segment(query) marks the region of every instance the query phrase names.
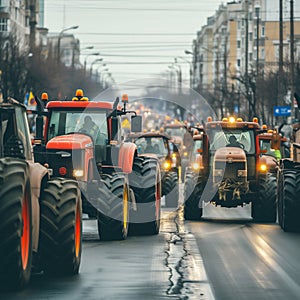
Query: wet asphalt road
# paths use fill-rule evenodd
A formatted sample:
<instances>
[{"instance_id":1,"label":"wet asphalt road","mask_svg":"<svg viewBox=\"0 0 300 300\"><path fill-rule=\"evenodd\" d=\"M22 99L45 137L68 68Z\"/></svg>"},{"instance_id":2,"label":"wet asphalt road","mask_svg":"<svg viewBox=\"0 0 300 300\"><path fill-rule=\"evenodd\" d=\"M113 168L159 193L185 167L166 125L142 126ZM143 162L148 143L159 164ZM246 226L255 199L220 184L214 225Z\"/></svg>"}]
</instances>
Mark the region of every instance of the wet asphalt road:
<instances>
[{"instance_id":1,"label":"wet asphalt road","mask_svg":"<svg viewBox=\"0 0 300 300\"><path fill-rule=\"evenodd\" d=\"M215 298L224 300L239 299L270 299L275 300L290 299L300 299L300 262L299 258L300 248L300 233L286 233L281 230L278 224L256 224L251 221L251 213L250 206L235 209L217 208L209 205L205 207L203 222L188 222L187 226L193 233L197 242Z\"/></svg>"},{"instance_id":2,"label":"wet asphalt road","mask_svg":"<svg viewBox=\"0 0 300 300\"><path fill-rule=\"evenodd\" d=\"M177 212L163 207L163 217L160 234L156 236L130 236L126 241L108 242L99 242L95 220L84 220L84 226L82 262L79 275L71 278L48 278L42 275L34 275L27 289L23 291L7 293L0 292L0 299L20 299L24 300L45 299L126 299L200 299L252 299L300 299L300 262L299 258L300 240L300 234L294 233L284 233L277 224L253 224L250 215L250 206L236 209L215 208L209 205L204 208L204 219L199 222L184 222L182 218L182 211Z\"/></svg>"}]
</instances>

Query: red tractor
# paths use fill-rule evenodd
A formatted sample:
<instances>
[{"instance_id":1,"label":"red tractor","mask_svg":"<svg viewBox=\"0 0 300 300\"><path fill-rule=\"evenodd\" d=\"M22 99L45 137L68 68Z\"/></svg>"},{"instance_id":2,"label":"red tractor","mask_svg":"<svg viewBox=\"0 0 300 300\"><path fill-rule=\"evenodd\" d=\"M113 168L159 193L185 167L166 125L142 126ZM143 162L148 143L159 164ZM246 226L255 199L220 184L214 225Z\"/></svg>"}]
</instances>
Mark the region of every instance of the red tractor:
<instances>
[{"instance_id":1,"label":"red tractor","mask_svg":"<svg viewBox=\"0 0 300 300\"><path fill-rule=\"evenodd\" d=\"M126 106L128 99L127 95L122 96L123 108L119 105L119 98L114 102L94 102L83 96L82 90L77 90L76 96L72 100L60 101L47 101L46 110L42 110L37 114L46 116L46 122L43 137L41 133L42 121L37 128L37 134L36 141L40 141L39 146L36 142L35 153L37 160L49 166L52 171L52 175L76 179L80 185L83 201L83 212L92 217L96 217L98 221L98 230L100 239L105 240L126 239L130 222L130 228L139 233L154 234L159 233L160 219L160 210L161 190L159 165L156 159L149 157L138 157L136 144L124 142L121 129L121 116L128 114L133 114L131 119L133 131L141 131L141 118L132 111L127 111Z\"/></svg>"},{"instance_id":2,"label":"red tractor","mask_svg":"<svg viewBox=\"0 0 300 300\"><path fill-rule=\"evenodd\" d=\"M268 172L272 173L276 175L279 164L279 160L285 157L285 153L284 144L286 142L286 138L281 136L279 136L280 142L280 148L278 149L273 149L272 146L272 140L274 139L274 135L277 135L277 132L274 130L263 130L258 136L262 155L266 158L266 162L268 170Z\"/></svg>"},{"instance_id":3,"label":"red tractor","mask_svg":"<svg viewBox=\"0 0 300 300\"><path fill-rule=\"evenodd\" d=\"M259 145L258 133L260 132L260 127L257 122L246 122L239 118L225 118L221 121L214 121L210 120L203 126L202 143L199 152L201 156L199 168L198 170L186 175L184 190L184 214L186 219L197 220L201 218L203 211L203 201L212 203L216 206L229 207L236 207L251 203L252 205L252 216L255 221L268 222L276 222L276 177L267 173L266 157L261 156L261 151Z\"/></svg>"},{"instance_id":4,"label":"red tractor","mask_svg":"<svg viewBox=\"0 0 300 300\"><path fill-rule=\"evenodd\" d=\"M71 179L55 177L50 178L48 169L33 160L32 148L25 106L10 98L4 103L0 103L0 214L1 218L0 229L0 275L1 289L20 289L28 283L33 269L49 274L62 275L78 274L81 259L82 239L82 224L81 213L82 207L80 193L77 182Z\"/></svg>"}]
</instances>

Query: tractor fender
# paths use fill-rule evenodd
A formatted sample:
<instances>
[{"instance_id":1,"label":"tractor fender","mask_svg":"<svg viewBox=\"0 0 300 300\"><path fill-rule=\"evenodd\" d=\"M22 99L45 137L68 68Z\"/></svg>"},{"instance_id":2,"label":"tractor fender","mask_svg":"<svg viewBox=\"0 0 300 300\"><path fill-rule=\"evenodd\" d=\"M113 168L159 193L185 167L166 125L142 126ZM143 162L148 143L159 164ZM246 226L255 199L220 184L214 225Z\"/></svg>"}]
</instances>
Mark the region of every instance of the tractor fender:
<instances>
[{"instance_id":1,"label":"tractor fender","mask_svg":"<svg viewBox=\"0 0 300 300\"><path fill-rule=\"evenodd\" d=\"M135 144L130 142L126 142L121 145L119 152L118 162L118 166L126 173L130 173L132 172L132 168L135 155L137 152L137 148Z\"/></svg>"},{"instance_id":2,"label":"tractor fender","mask_svg":"<svg viewBox=\"0 0 300 300\"><path fill-rule=\"evenodd\" d=\"M37 252L38 246L39 237L40 219L40 206L39 201L41 190L42 185L42 181L45 179L47 180L49 177L47 168L38 163L35 163L31 161L28 161L28 162L30 169L30 182L31 188L32 210L32 222L33 250Z\"/></svg>"}]
</instances>

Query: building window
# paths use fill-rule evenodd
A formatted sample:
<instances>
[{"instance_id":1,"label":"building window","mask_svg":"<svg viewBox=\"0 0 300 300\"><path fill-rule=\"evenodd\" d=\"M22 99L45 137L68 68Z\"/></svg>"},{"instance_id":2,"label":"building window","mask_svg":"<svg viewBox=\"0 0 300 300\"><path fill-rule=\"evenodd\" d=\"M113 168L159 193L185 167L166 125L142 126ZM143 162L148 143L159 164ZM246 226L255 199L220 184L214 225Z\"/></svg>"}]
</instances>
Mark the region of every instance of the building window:
<instances>
[{"instance_id":1,"label":"building window","mask_svg":"<svg viewBox=\"0 0 300 300\"><path fill-rule=\"evenodd\" d=\"M263 48L261 48L261 59L265 59L265 49Z\"/></svg>"},{"instance_id":2,"label":"building window","mask_svg":"<svg viewBox=\"0 0 300 300\"><path fill-rule=\"evenodd\" d=\"M7 32L8 30L8 19L4 18L0 18L0 32Z\"/></svg>"},{"instance_id":3,"label":"building window","mask_svg":"<svg viewBox=\"0 0 300 300\"><path fill-rule=\"evenodd\" d=\"M253 19L253 13L251 12L250 11L248 17L249 21L252 21Z\"/></svg>"},{"instance_id":4,"label":"building window","mask_svg":"<svg viewBox=\"0 0 300 300\"><path fill-rule=\"evenodd\" d=\"M237 26L240 31L241 28L241 21L238 21Z\"/></svg>"},{"instance_id":5,"label":"building window","mask_svg":"<svg viewBox=\"0 0 300 300\"><path fill-rule=\"evenodd\" d=\"M237 48L240 49L241 47L241 41L239 40L237 40Z\"/></svg>"},{"instance_id":6,"label":"building window","mask_svg":"<svg viewBox=\"0 0 300 300\"><path fill-rule=\"evenodd\" d=\"M253 33L251 31L249 34L249 41L252 42L253 40Z\"/></svg>"},{"instance_id":7,"label":"building window","mask_svg":"<svg viewBox=\"0 0 300 300\"><path fill-rule=\"evenodd\" d=\"M261 36L264 37L265 35L265 28L263 25L261 28Z\"/></svg>"},{"instance_id":8,"label":"building window","mask_svg":"<svg viewBox=\"0 0 300 300\"><path fill-rule=\"evenodd\" d=\"M241 60L239 59L237 59L237 65L239 68L241 64Z\"/></svg>"},{"instance_id":9,"label":"building window","mask_svg":"<svg viewBox=\"0 0 300 300\"><path fill-rule=\"evenodd\" d=\"M253 58L253 53L249 53L249 61L252 62Z\"/></svg>"}]
</instances>

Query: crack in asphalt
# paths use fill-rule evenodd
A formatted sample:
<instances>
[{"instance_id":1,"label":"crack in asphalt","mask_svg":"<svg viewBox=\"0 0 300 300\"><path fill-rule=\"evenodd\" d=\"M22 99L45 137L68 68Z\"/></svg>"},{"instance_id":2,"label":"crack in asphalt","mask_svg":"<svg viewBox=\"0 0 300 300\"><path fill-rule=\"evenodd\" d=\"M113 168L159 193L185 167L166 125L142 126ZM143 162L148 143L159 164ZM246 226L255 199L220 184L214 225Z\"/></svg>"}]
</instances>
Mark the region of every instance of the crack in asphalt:
<instances>
[{"instance_id":1,"label":"crack in asphalt","mask_svg":"<svg viewBox=\"0 0 300 300\"><path fill-rule=\"evenodd\" d=\"M184 267L185 269L184 263L185 259L189 254L186 248L186 243L184 239L184 232L181 232L182 226L182 221L179 216L179 210L173 220L176 226L176 232L169 232L170 237L167 241L167 248L165 252L166 254L165 264L168 269L170 274L169 279L170 284L166 292L167 295L171 295L175 296L176 295L181 296L180 299L188 299L188 296L183 296L181 292L184 286L185 281L184 280ZM181 247L176 247L181 244Z\"/></svg>"}]
</instances>

